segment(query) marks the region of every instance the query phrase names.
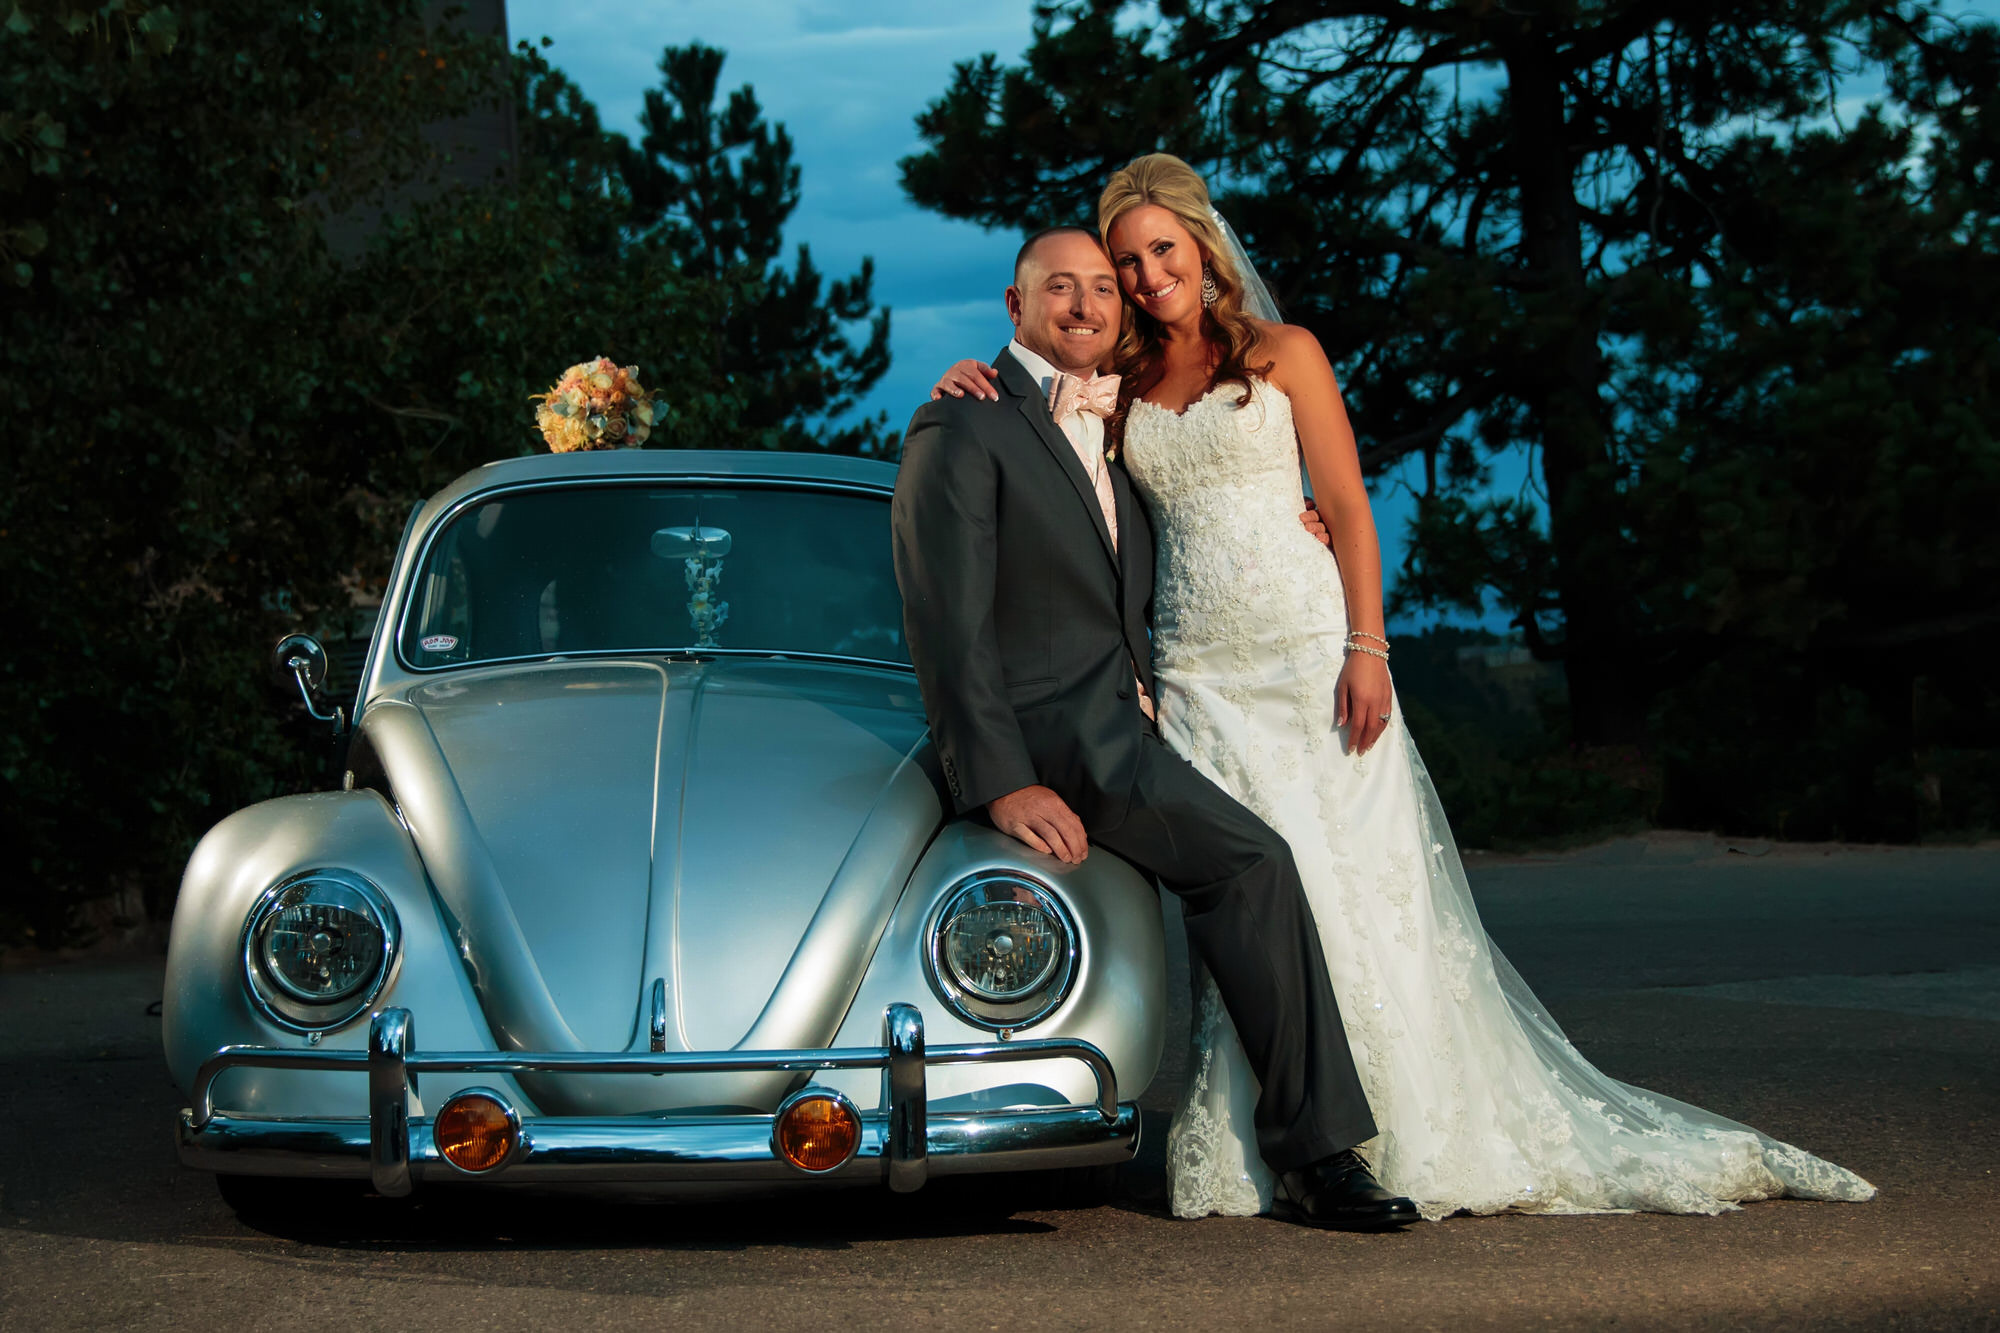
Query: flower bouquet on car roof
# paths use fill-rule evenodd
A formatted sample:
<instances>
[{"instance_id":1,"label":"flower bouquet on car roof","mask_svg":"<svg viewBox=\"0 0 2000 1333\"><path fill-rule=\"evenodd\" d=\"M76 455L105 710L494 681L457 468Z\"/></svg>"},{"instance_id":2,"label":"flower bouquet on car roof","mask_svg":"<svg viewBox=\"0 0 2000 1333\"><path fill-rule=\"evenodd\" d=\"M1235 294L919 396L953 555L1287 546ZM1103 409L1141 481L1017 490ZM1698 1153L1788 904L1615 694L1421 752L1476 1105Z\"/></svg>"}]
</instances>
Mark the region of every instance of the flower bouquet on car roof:
<instances>
[{"instance_id":1,"label":"flower bouquet on car roof","mask_svg":"<svg viewBox=\"0 0 2000 1333\"><path fill-rule=\"evenodd\" d=\"M535 421L552 452L565 452L639 446L649 437L655 416L655 401L639 382L636 365L620 367L605 356L569 367L549 391L531 397L539 402Z\"/></svg>"}]
</instances>

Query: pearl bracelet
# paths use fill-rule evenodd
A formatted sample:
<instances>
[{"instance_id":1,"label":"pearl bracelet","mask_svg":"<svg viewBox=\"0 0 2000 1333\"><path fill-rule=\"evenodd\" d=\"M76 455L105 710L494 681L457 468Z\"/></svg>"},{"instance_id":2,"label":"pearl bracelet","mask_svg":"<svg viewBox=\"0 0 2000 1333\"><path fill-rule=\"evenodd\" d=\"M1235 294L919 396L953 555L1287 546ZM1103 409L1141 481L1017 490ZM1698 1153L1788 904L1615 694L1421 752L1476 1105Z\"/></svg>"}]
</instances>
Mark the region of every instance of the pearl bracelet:
<instances>
[{"instance_id":1,"label":"pearl bracelet","mask_svg":"<svg viewBox=\"0 0 2000 1333\"><path fill-rule=\"evenodd\" d=\"M1344 646L1350 651L1357 651L1378 657L1386 662L1391 654L1387 651L1356 642L1351 637Z\"/></svg>"},{"instance_id":2,"label":"pearl bracelet","mask_svg":"<svg viewBox=\"0 0 2000 1333\"><path fill-rule=\"evenodd\" d=\"M1388 650L1392 646L1386 638L1372 633L1349 630L1348 635L1349 640L1356 638L1368 639L1380 644L1383 650Z\"/></svg>"}]
</instances>

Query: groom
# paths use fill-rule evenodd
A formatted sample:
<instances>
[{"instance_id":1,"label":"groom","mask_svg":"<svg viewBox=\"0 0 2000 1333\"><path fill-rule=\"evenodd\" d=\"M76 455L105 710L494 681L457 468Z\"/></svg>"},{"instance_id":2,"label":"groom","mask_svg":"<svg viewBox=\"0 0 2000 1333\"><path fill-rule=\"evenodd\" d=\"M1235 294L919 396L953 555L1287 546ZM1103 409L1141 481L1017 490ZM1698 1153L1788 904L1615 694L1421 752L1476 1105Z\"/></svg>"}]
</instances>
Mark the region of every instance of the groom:
<instances>
[{"instance_id":1,"label":"groom","mask_svg":"<svg viewBox=\"0 0 2000 1333\"><path fill-rule=\"evenodd\" d=\"M894 556L908 638L942 770L960 815L983 810L997 828L1068 863L1082 862L1094 842L1154 876L1183 900L1189 938L1216 982L1262 1087L1255 1121L1261 1155L1279 1175L1278 1213L1309 1225L1375 1231L1416 1220L1414 1204L1384 1192L1351 1147L1377 1133L1353 1065L1315 927L1286 842L1162 744L1154 727L1147 621L1153 582L1152 533L1123 473L1104 459L1102 416L1116 405L1116 381L1092 375L1116 343L1123 309L1113 267L1091 231L1065 226L1036 234L1022 246L1005 300L1017 337L999 357L999 406L948 397L920 408L907 430L893 509Z\"/></svg>"}]
</instances>

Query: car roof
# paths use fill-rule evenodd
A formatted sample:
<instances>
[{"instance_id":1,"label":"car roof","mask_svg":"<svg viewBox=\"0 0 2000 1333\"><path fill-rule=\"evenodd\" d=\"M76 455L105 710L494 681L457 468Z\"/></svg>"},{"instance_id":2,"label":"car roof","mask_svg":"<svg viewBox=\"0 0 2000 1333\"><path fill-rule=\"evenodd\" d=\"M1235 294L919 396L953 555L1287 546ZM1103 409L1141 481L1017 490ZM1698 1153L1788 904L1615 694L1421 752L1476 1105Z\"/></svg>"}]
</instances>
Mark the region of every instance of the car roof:
<instances>
[{"instance_id":1,"label":"car roof","mask_svg":"<svg viewBox=\"0 0 2000 1333\"><path fill-rule=\"evenodd\" d=\"M619 449L540 454L497 460L465 473L431 497L423 507L420 529L464 500L482 492L545 481L700 478L816 481L892 491L898 470L894 463L837 454L756 450Z\"/></svg>"}]
</instances>

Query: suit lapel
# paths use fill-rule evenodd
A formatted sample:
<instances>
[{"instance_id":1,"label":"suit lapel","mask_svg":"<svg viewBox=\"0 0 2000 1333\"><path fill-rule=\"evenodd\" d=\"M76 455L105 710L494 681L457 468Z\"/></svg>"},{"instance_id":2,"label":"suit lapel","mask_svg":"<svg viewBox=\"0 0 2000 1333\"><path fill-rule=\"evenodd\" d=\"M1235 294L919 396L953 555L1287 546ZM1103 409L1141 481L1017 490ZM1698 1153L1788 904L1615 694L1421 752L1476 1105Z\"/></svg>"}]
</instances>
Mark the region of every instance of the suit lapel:
<instances>
[{"instance_id":1,"label":"suit lapel","mask_svg":"<svg viewBox=\"0 0 2000 1333\"><path fill-rule=\"evenodd\" d=\"M1145 690L1157 689L1151 665L1151 641L1143 626L1135 640L1132 626L1144 624L1147 601L1151 598L1151 569L1143 570L1144 577L1135 575L1134 562L1150 565L1154 557L1149 524L1128 473L1121 463L1109 468L1114 493L1120 538L1118 545L1121 627L1135 669Z\"/></svg>"},{"instance_id":2,"label":"suit lapel","mask_svg":"<svg viewBox=\"0 0 2000 1333\"><path fill-rule=\"evenodd\" d=\"M1122 576L1119 557L1090 478L1069 439L1052 420L1045 398L1031 373L1009 353L1004 351L995 361L1001 372L1000 385L1016 396L1018 409L1068 477L1098 534L1105 554Z\"/></svg>"}]
</instances>

